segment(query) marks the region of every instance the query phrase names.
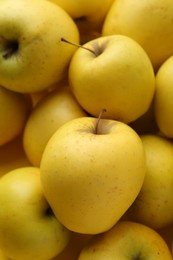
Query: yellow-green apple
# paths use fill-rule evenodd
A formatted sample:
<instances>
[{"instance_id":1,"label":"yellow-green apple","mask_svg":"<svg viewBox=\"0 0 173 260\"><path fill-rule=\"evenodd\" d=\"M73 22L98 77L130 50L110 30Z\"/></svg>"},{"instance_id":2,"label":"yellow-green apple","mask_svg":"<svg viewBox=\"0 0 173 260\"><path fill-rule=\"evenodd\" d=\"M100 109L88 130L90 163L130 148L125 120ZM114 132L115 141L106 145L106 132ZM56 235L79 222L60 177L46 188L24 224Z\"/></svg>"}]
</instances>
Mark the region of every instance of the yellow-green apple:
<instances>
[{"instance_id":1,"label":"yellow-green apple","mask_svg":"<svg viewBox=\"0 0 173 260\"><path fill-rule=\"evenodd\" d=\"M0 146L0 177L6 173L16 168L28 166L31 166L31 164L28 159L25 153L23 146L23 133L21 134L13 140L2 146Z\"/></svg>"},{"instance_id":2,"label":"yellow-green apple","mask_svg":"<svg viewBox=\"0 0 173 260\"><path fill-rule=\"evenodd\" d=\"M79 42L79 34L77 26L69 15L60 7L48 1L22 0L9 0L5 1L0 1L0 80L0 84L12 90L20 92L36 92L47 88L51 85L60 80L66 72L71 58L76 49L74 47L66 45L61 41L61 37L71 38L71 41Z\"/></svg>"},{"instance_id":3,"label":"yellow-green apple","mask_svg":"<svg viewBox=\"0 0 173 260\"><path fill-rule=\"evenodd\" d=\"M143 185L140 192L135 201L130 208L126 214L128 215L130 220L134 220L145 224L153 228L161 228L170 224L173 222L173 158L173 145L172 141L160 136L154 135L142 135L141 138L144 148L146 155L146 161L147 169Z\"/></svg>"},{"instance_id":4,"label":"yellow-green apple","mask_svg":"<svg viewBox=\"0 0 173 260\"><path fill-rule=\"evenodd\" d=\"M79 27L79 28L84 27L86 28L87 26L91 28L91 29L95 29L100 30L104 21L104 19L111 5L114 0L97 0L93 1L83 0L48 0L62 7L75 21Z\"/></svg>"},{"instance_id":5,"label":"yellow-green apple","mask_svg":"<svg viewBox=\"0 0 173 260\"><path fill-rule=\"evenodd\" d=\"M15 138L22 132L26 122L29 114L31 110L31 100L26 96L21 93L17 93L0 86L0 107L1 105L0 114L0 146L1 146L11 141Z\"/></svg>"},{"instance_id":6,"label":"yellow-green apple","mask_svg":"<svg viewBox=\"0 0 173 260\"><path fill-rule=\"evenodd\" d=\"M6 256L14 260L24 260L22 259L31 260L46 260L52 258L62 251L69 242L70 234L71 232L64 227L62 225L53 214L49 205L43 194L42 187L40 180L40 168L32 167L26 167L18 168L7 173L1 177L0 182L0 247Z\"/></svg>"},{"instance_id":7,"label":"yellow-green apple","mask_svg":"<svg viewBox=\"0 0 173 260\"><path fill-rule=\"evenodd\" d=\"M152 65L146 53L138 43L126 36L120 35L112 35L110 36L100 37L81 46L90 49L88 50L81 48L77 49L71 60L69 68L69 82L74 95L82 107L89 113L94 116L98 115L102 108L106 108L107 110L105 117L121 121L128 123L135 120L147 111L153 98L155 87L155 77Z\"/></svg>"},{"instance_id":8,"label":"yellow-green apple","mask_svg":"<svg viewBox=\"0 0 173 260\"><path fill-rule=\"evenodd\" d=\"M173 138L173 116L172 118L173 110L173 101L172 103L173 97L173 76L172 72L173 66L173 56L170 56L160 67L156 75L156 87L154 99L154 111L155 119L159 128L163 135L164 135L169 138Z\"/></svg>"},{"instance_id":9,"label":"yellow-green apple","mask_svg":"<svg viewBox=\"0 0 173 260\"><path fill-rule=\"evenodd\" d=\"M145 225L136 222L126 221L120 221L111 229L105 233L99 234L90 239L86 246L85 245L80 254L78 260L103 260L107 259L112 260L148 260L172 260L171 252L168 247L164 239L153 229Z\"/></svg>"},{"instance_id":10,"label":"yellow-green apple","mask_svg":"<svg viewBox=\"0 0 173 260\"><path fill-rule=\"evenodd\" d=\"M86 113L81 107L76 100L71 92L70 88L67 86L63 86L56 89L49 94L42 98L40 102L36 105L30 114L24 129L23 139L24 149L27 156L33 165L39 167L42 155L45 147L48 141L52 135L61 125L70 120L74 118L86 116Z\"/></svg>"},{"instance_id":11,"label":"yellow-green apple","mask_svg":"<svg viewBox=\"0 0 173 260\"><path fill-rule=\"evenodd\" d=\"M44 150L41 162L41 181L44 193L54 213L61 223L71 231L88 234L96 234L107 230L117 222L134 201L138 194L142 186L146 170L145 154L141 140L134 130L124 123L115 120L103 119L98 118L86 117L73 119L62 125L52 136L49 140Z\"/></svg>"},{"instance_id":12,"label":"yellow-green apple","mask_svg":"<svg viewBox=\"0 0 173 260\"><path fill-rule=\"evenodd\" d=\"M142 46L149 56L152 63L155 71L157 71L160 66L169 56L173 54L173 21L172 17L173 9L173 0L154 0L150 1L146 0L141 1L135 0L117 0L114 1L105 18L104 23L102 29L102 34L103 36L115 34L119 34L126 35L132 38L138 42Z\"/></svg>"}]
</instances>

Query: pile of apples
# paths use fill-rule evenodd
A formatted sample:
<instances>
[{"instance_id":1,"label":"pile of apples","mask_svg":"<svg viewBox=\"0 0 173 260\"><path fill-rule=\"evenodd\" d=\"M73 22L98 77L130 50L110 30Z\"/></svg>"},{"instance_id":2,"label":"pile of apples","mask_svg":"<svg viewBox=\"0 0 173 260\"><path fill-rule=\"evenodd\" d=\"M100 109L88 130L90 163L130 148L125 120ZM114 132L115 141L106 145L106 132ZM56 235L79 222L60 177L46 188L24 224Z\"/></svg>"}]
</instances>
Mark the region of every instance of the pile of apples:
<instances>
[{"instance_id":1,"label":"pile of apples","mask_svg":"<svg viewBox=\"0 0 173 260\"><path fill-rule=\"evenodd\" d=\"M173 84L173 0L94 0L0 0L0 7L0 260L125 260L169 260L173 259Z\"/></svg>"}]
</instances>

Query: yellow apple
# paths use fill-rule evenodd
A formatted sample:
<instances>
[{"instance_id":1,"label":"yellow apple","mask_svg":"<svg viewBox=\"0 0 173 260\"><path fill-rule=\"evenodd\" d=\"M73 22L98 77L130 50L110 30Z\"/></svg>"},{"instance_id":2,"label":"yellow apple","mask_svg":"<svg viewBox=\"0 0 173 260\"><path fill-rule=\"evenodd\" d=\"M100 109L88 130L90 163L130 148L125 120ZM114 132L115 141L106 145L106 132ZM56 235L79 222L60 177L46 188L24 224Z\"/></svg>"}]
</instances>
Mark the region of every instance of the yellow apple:
<instances>
[{"instance_id":1,"label":"yellow apple","mask_svg":"<svg viewBox=\"0 0 173 260\"><path fill-rule=\"evenodd\" d=\"M156 89L154 99L154 113L157 124L160 130L163 134L164 135L169 138L173 138L173 116L172 118L173 110L173 101L172 103L173 97L173 76L172 72L173 68L173 56L171 56L162 64L158 71L156 75Z\"/></svg>"},{"instance_id":2,"label":"yellow apple","mask_svg":"<svg viewBox=\"0 0 173 260\"><path fill-rule=\"evenodd\" d=\"M72 57L69 68L69 82L74 95L82 107L89 113L97 117L102 108L106 108L108 113L104 114L106 118L114 119L128 123L135 120L147 111L152 101L155 89L155 77L152 65L146 53L138 43L126 36L120 35L114 35L110 36L100 37L85 44L82 46L89 49L79 48Z\"/></svg>"},{"instance_id":3,"label":"yellow apple","mask_svg":"<svg viewBox=\"0 0 173 260\"><path fill-rule=\"evenodd\" d=\"M138 1L140 0L117 0L114 1L105 18L102 30L102 35L106 35L119 34L127 35L135 40L142 46L149 56L152 62L155 71L157 71L160 66L169 56L173 54L173 21L172 17L173 9L173 0L154 0L150 1L146 0Z\"/></svg>"},{"instance_id":4,"label":"yellow apple","mask_svg":"<svg viewBox=\"0 0 173 260\"><path fill-rule=\"evenodd\" d=\"M113 120L92 118L93 117L84 117L71 120L60 127L49 140L44 151L41 162L41 181L44 193L54 213L62 224L72 231L87 234L96 234L107 230L117 222L134 201L138 194L142 186L146 170L145 154L141 140L134 130L127 125L121 122Z\"/></svg>"},{"instance_id":5,"label":"yellow apple","mask_svg":"<svg viewBox=\"0 0 173 260\"><path fill-rule=\"evenodd\" d=\"M0 86L0 107L1 105L0 114L0 146L1 146L11 141L15 138L20 134L22 133L24 127L28 117L29 113L31 110L31 103L29 98L20 93L17 93Z\"/></svg>"},{"instance_id":6,"label":"yellow apple","mask_svg":"<svg viewBox=\"0 0 173 260\"><path fill-rule=\"evenodd\" d=\"M170 224L173 222L173 145L172 141L160 136L154 135L142 135L141 138L144 148L146 155L146 161L147 169L143 185L139 194L127 213L130 219L143 223L153 228L161 228Z\"/></svg>"},{"instance_id":7,"label":"yellow apple","mask_svg":"<svg viewBox=\"0 0 173 260\"><path fill-rule=\"evenodd\" d=\"M71 58L76 49L72 46L65 44L61 41L61 37L65 37L75 42L79 42L79 34L77 26L69 15L60 7L48 1L22 0L8 0L4 1L0 1L0 73L0 84L9 89L19 92L37 92L46 89L51 85L59 81L66 73Z\"/></svg>"},{"instance_id":8,"label":"yellow apple","mask_svg":"<svg viewBox=\"0 0 173 260\"><path fill-rule=\"evenodd\" d=\"M110 230L102 234L97 235L92 238L82 250L78 259L79 260L129 260L172 260L172 256L170 251L165 241L155 230L148 227L139 223L128 221L120 221Z\"/></svg>"},{"instance_id":9,"label":"yellow apple","mask_svg":"<svg viewBox=\"0 0 173 260\"><path fill-rule=\"evenodd\" d=\"M53 214L43 194L42 187L40 181L40 172L39 168L33 167L22 167L9 172L2 176L0 180L0 247L5 255L11 259L16 260L47 260L52 258L61 252L69 242L70 234L71 232L61 225Z\"/></svg>"},{"instance_id":10,"label":"yellow apple","mask_svg":"<svg viewBox=\"0 0 173 260\"><path fill-rule=\"evenodd\" d=\"M61 125L70 120L74 118L86 116L86 112L82 109L72 94L68 86L63 86L60 88L56 89L49 94L42 98L40 102L35 106L30 115L25 126L23 137L24 150L31 163L35 166L39 166L44 149L48 141L52 135Z\"/></svg>"}]
</instances>

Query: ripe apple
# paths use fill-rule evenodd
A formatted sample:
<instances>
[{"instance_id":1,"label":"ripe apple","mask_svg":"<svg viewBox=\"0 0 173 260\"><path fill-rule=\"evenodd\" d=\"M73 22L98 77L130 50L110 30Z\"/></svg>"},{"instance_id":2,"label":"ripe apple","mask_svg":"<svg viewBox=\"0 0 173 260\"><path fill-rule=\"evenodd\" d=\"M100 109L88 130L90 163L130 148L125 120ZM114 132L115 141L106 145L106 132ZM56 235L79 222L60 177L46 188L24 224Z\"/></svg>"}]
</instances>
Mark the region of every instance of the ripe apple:
<instances>
[{"instance_id":1,"label":"ripe apple","mask_svg":"<svg viewBox=\"0 0 173 260\"><path fill-rule=\"evenodd\" d=\"M160 67L156 75L156 89L154 99L154 113L157 124L160 130L163 134L164 135L169 138L173 138L173 116L172 118L173 110L173 101L172 103L173 97L173 76L172 72L173 68L173 56L170 56Z\"/></svg>"},{"instance_id":2,"label":"ripe apple","mask_svg":"<svg viewBox=\"0 0 173 260\"><path fill-rule=\"evenodd\" d=\"M154 135L142 135L141 138L144 148L146 155L146 161L147 169L143 185L139 194L127 213L130 220L134 220L140 222L149 226L153 228L162 228L172 223L173 221L173 145L172 141L160 136Z\"/></svg>"},{"instance_id":3,"label":"ripe apple","mask_svg":"<svg viewBox=\"0 0 173 260\"><path fill-rule=\"evenodd\" d=\"M93 260L100 259L119 260L123 260L127 259L132 260L172 260L172 256L170 251L165 241L155 230L148 227L139 223L128 221L120 221L111 229L103 234L99 234L93 237L82 250L78 259L79 260Z\"/></svg>"},{"instance_id":4,"label":"ripe apple","mask_svg":"<svg viewBox=\"0 0 173 260\"><path fill-rule=\"evenodd\" d=\"M60 7L48 1L22 0L7 0L5 1L0 1L0 80L0 84L9 89L19 92L36 92L41 91L47 88L51 85L59 81L66 73L71 58L76 49L72 46L62 43L61 37L69 37L72 41L79 42L79 34L77 26L69 15Z\"/></svg>"},{"instance_id":5,"label":"ripe apple","mask_svg":"<svg viewBox=\"0 0 173 260\"><path fill-rule=\"evenodd\" d=\"M173 54L173 21L172 17L173 9L173 0L154 0L150 1L146 0L138 1L140 0L117 0L114 1L105 18L104 23L102 29L102 34L103 36L115 34L121 34L126 35L132 38L138 42L142 46L149 56L152 63L155 71L157 71L160 66L169 56Z\"/></svg>"},{"instance_id":6,"label":"ripe apple","mask_svg":"<svg viewBox=\"0 0 173 260\"><path fill-rule=\"evenodd\" d=\"M76 100L71 92L70 88L67 86L61 86L61 88L59 87L43 98L37 104L33 109L29 117L25 126L23 137L24 150L32 165L39 167L42 155L46 145L48 141L52 135L61 125L70 120L77 117L82 117L87 115L85 111L81 107Z\"/></svg>"},{"instance_id":7,"label":"ripe apple","mask_svg":"<svg viewBox=\"0 0 173 260\"><path fill-rule=\"evenodd\" d=\"M113 36L100 37L85 44L82 46L88 49L81 48L77 49L72 58L69 68L69 82L74 95L82 107L89 113L94 116L98 115L102 108L106 108L108 110L104 117L128 123L135 120L147 111L152 101L155 89L155 77L152 65L146 53L138 43L126 36L120 35L111 35Z\"/></svg>"},{"instance_id":8,"label":"ripe apple","mask_svg":"<svg viewBox=\"0 0 173 260\"><path fill-rule=\"evenodd\" d=\"M14 260L24 260L22 259L31 260L44 260L51 259L63 250L69 241L70 235L71 232L61 225L52 212L43 194L40 179L40 172L39 168L33 167L24 167L22 168L18 168L3 175L0 180L0 247L6 256Z\"/></svg>"},{"instance_id":9,"label":"ripe apple","mask_svg":"<svg viewBox=\"0 0 173 260\"><path fill-rule=\"evenodd\" d=\"M0 114L0 146L1 146L11 141L15 138L20 134L22 133L24 127L31 109L31 101L28 97L23 95L23 94L12 91L0 86L0 107L1 105Z\"/></svg>"},{"instance_id":10,"label":"ripe apple","mask_svg":"<svg viewBox=\"0 0 173 260\"><path fill-rule=\"evenodd\" d=\"M146 170L145 154L141 140L134 130L127 125L119 121L89 117L84 117L71 120L61 126L53 135L49 140L45 148L40 165L41 171L41 181L44 193L54 213L61 223L70 230L81 233L90 234L96 234L107 230L117 222L134 201L138 194L142 186Z\"/></svg>"}]
</instances>

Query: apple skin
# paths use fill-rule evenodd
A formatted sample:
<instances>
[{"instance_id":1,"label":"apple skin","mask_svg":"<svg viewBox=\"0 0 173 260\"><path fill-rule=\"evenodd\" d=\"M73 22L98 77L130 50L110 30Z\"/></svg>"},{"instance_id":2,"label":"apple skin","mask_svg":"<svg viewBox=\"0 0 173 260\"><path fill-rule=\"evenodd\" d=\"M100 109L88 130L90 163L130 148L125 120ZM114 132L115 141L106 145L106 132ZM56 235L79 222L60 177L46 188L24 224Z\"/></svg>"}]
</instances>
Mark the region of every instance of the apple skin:
<instances>
[{"instance_id":1,"label":"apple skin","mask_svg":"<svg viewBox=\"0 0 173 260\"><path fill-rule=\"evenodd\" d=\"M149 227L136 222L126 221L120 221L111 229L103 234L99 234L90 239L90 241L85 246L82 250L78 259L79 260L103 260L107 259L112 260L148 260L172 260L172 256L170 251L166 243L162 237L153 229L149 228Z\"/></svg>"},{"instance_id":2,"label":"apple skin","mask_svg":"<svg viewBox=\"0 0 173 260\"><path fill-rule=\"evenodd\" d=\"M111 36L100 37L85 44L82 46L86 47L95 52L95 54L83 48L79 48L74 54L70 63L69 70L69 82L74 95L82 107L90 114L97 117L102 108L106 108L107 112L104 117L117 120L127 123L135 120L147 111L153 99L155 88L155 77L152 65L146 53L138 43L126 36L122 35L113 35Z\"/></svg>"},{"instance_id":3,"label":"apple skin","mask_svg":"<svg viewBox=\"0 0 173 260\"><path fill-rule=\"evenodd\" d=\"M134 130L124 123L112 120L102 119L101 118L96 135L95 131L97 119L90 117L84 117L71 120L60 127L49 140L45 148L42 158L40 167L41 171L41 181L44 193L54 213L61 223L71 231L88 234L96 234L107 230L117 222L134 201L138 194L142 186L146 170L145 154L141 140Z\"/></svg>"},{"instance_id":4,"label":"apple skin","mask_svg":"<svg viewBox=\"0 0 173 260\"><path fill-rule=\"evenodd\" d=\"M173 116L172 118L173 110L173 101L172 103L173 97L173 77L172 73L173 65L173 56L170 56L160 67L156 75L156 87L154 99L154 111L155 119L160 130L163 135L169 138L173 138Z\"/></svg>"},{"instance_id":5,"label":"apple skin","mask_svg":"<svg viewBox=\"0 0 173 260\"><path fill-rule=\"evenodd\" d=\"M81 107L76 100L71 92L70 88L67 86L61 86L56 89L40 100L42 101L38 103L31 112L24 129L23 138L24 149L27 156L32 164L39 167L42 155L46 145L48 141L52 135L61 125L70 120L74 118L87 116L87 114ZM44 132L40 135L40 131L41 133L44 128Z\"/></svg>"},{"instance_id":6,"label":"apple skin","mask_svg":"<svg viewBox=\"0 0 173 260\"><path fill-rule=\"evenodd\" d=\"M140 136L145 150L146 157L146 161L147 169L143 185L139 194L134 202L127 212L128 219L140 222L153 228L159 229L171 224L173 221L173 173L173 145L172 141L163 137L151 134Z\"/></svg>"},{"instance_id":7,"label":"apple skin","mask_svg":"<svg viewBox=\"0 0 173 260\"><path fill-rule=\"evenodd\" d=\"M48 88L51 85L59 81L66 75L68 66L71 58L76 49L75 47L63 43L60 38L64 37L73 42L79 43L79 32L77 26L69 15L60 7L48 1L22 0L8 0L0 2L0 54L0 84L8 89L24 93L38 92Z\"/></svg>"},{"instance_id":8,"label":"apple skin","mask_svg":"<svg viewBox=\"0 0 173 260\"><path fill-rule=\"evenodd\" d=\"M153 65L154 70L156 72L164 61L173 54L173 21L172 17L173 7L173 0L154 0L150 1L146 0L141 1L127 0L117 0L114 1L105 18L104 23L102 29L102 35L104 36L117 34L121 34L126 35L132 38L138 42L143 48L147 53Z\"/></svg>"},{"instance_id":9,"label":"apple skin","mask_svg":"<svg viewBox=\"0 0 173 260\"><path fill-rule=\"evenodd\" d=\"M24 260L22 259L31 260L44 260L51 259L63 250L68 243L70 238L70 232L60 224L51 211L49 206L43 194L40 179L40 172L39 168L33 167L22 167L9 172L2 176L0 180L0 247L5 255L11 259L16 260Z\"/></svg>"}]
</instances>

